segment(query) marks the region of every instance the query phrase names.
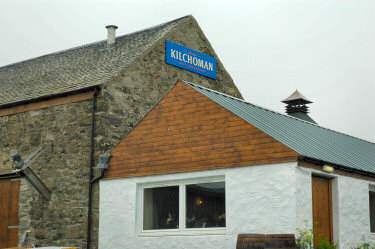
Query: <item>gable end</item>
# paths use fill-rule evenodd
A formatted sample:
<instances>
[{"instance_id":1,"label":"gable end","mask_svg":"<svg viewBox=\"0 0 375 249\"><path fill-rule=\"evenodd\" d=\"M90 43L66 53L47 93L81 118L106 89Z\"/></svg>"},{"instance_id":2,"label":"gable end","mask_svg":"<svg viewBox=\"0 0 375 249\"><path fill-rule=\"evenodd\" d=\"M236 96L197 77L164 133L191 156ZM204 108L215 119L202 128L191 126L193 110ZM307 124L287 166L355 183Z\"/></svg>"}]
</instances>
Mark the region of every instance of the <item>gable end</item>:
<instances>
[{"instance_id":1,"label":"gable end","mask_svg":"<svg viewBox=\"0 0 375 249\"><path fill-rule=\"evenodd\" d=\"M171 90L117 146L112 151L112 157L105 178L120 178L195 171L286 162L297 161L298 154L286 146L232 113L192 88L179 81Z\"/></svg>"}]
</instances>

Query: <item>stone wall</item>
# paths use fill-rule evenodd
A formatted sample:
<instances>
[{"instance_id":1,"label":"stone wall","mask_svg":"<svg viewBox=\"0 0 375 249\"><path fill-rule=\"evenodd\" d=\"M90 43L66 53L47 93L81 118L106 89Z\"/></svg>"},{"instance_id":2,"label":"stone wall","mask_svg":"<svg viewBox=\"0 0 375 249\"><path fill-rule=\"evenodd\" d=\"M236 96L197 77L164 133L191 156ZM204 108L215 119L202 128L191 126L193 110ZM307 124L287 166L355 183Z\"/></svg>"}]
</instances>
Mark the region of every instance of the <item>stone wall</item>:
<instances>
[{"instance_id":1,"label":"stone wall","mask_svg":"<svg viewBox=\"0 0 375 249\"><path fill-rule=\"evenodd\" d=\"M38 193L25 181L21 181L19 213L21 228L19 232L19 238L24 232L29 231L24 244L44 246L58 245L63 246L86 246L87 212L89 177L89 160L90 140L91 100L66 104L58 106L0 117L0 143L1 147L0 156L0 169L11 168L11 154L17 150L24 158L42 144L53 142L53 151L48 151L33 164L32 168L35 172L51 191L51 201L44 201ZM97 101L95 140L95 165L98 161L98 157L109 154L111 150L179 79L183 79L233 95L241 97L232 80L218 60L217 69L217 81L165 64L165 39L181 44L215 57L213 49L192 17L186 20L173 31L149 49L143 56L139 57L116 77L102 87L103 96ZM98 185L96 182L93 193L92 248L97 248L99 197Z\"/></svg>"},{"instance_id":2,"label":"stone wall","mask_svg":"<svg viewBox=\"0 0 375 249\"><path fill-rule=\"evenodd\" d=\"M24 244L32 244L44 246L49 245L68 245L81 246L82 240L85 236L85 231L87 208L89 161L89 144L91 112L91 103L89 100L76 103L72 103L44 109L0 117L0 142L1 146L0 157L0 168L11 168L11 154L17 150L24 159L41 144L53 142L53 150L48 150L36 161L32 164L31 168L35 172L51 191L51 201L45 201L25 180L21 180L19 207L19 215L21 228L19 232L20 237L25 231L30 230Z\"/></svg>"}]
</instances>

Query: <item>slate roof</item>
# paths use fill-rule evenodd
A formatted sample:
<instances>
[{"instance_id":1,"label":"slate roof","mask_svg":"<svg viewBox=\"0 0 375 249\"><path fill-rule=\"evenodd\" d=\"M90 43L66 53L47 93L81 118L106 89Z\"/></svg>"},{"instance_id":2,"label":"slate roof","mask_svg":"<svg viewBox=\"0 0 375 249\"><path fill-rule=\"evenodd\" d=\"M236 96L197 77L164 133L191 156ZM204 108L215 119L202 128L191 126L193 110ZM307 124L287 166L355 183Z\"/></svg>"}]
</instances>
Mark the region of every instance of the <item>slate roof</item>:
<instances>
[{"instance_id":1,"label":"slate roof","mask_svg":"<svg viewBox=\"0 0 375 249\"><path fill-rule=\"evenodd\" d=\"M144 52L157 41L179 24L191 16L186 16L181 18L140 31L117 37L115 45L111 48L107 48L106 40L50 54L32 59L9 65L0 68L0 107L4 107L20 103L53 95L60 95L65 93L74 92L102 84L118 74L123 69Z\"/></svg>"},{"instance_id":2,"label":"slate roof","mask_svg":"<svg viewBox=\"0 0 375 249\"><path fill-rule=\"evenodd\" d=\"M194 89L203 94L220 105L264 132L287 146L303 156L362 171L375 173L375 144L364 140L331 130L309 122L263 108L247 102L191 83L185 81L185 83Z\"/></svg>"}]
</instances>

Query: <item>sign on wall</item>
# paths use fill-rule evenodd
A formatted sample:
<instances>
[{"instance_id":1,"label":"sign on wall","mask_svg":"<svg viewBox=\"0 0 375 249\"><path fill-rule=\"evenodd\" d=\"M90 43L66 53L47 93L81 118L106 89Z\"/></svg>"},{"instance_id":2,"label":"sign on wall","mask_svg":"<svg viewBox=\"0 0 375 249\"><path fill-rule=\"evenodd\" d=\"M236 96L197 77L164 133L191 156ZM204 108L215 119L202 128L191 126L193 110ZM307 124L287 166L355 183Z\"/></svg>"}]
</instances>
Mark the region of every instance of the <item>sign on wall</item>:
<instances>
[{"instance_id":1,"label":"sign on wall","mask_svg":"<svg viewBox=\"0 0 375 249\"><path fill-rule=\"evenodd\" d=\"M183 46L166 40L166 63L188 70L211 78L216 79L216 58L207 55L202 53Z\"/></svg>"}]
</instances>

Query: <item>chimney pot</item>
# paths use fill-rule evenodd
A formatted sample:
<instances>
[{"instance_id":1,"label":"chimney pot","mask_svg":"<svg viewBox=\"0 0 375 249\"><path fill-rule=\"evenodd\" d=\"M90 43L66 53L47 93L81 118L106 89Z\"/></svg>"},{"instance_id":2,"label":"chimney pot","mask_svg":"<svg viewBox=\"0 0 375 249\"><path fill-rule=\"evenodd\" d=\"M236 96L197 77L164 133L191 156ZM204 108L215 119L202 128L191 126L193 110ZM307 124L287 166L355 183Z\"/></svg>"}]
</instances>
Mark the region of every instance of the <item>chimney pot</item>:
<instances>
[{"instance_id":1,"label":"chimney pot","mask_svg":"<svg viewBox=\"0 0 375 249\"><path fill-rule=\"evenodd\" d=\"M106 26L107 30L107 46L113 46L114 42L115 44L116 33L116 29L119 28L115 25L108 25Z\"/></svg>"}]
</instances>

